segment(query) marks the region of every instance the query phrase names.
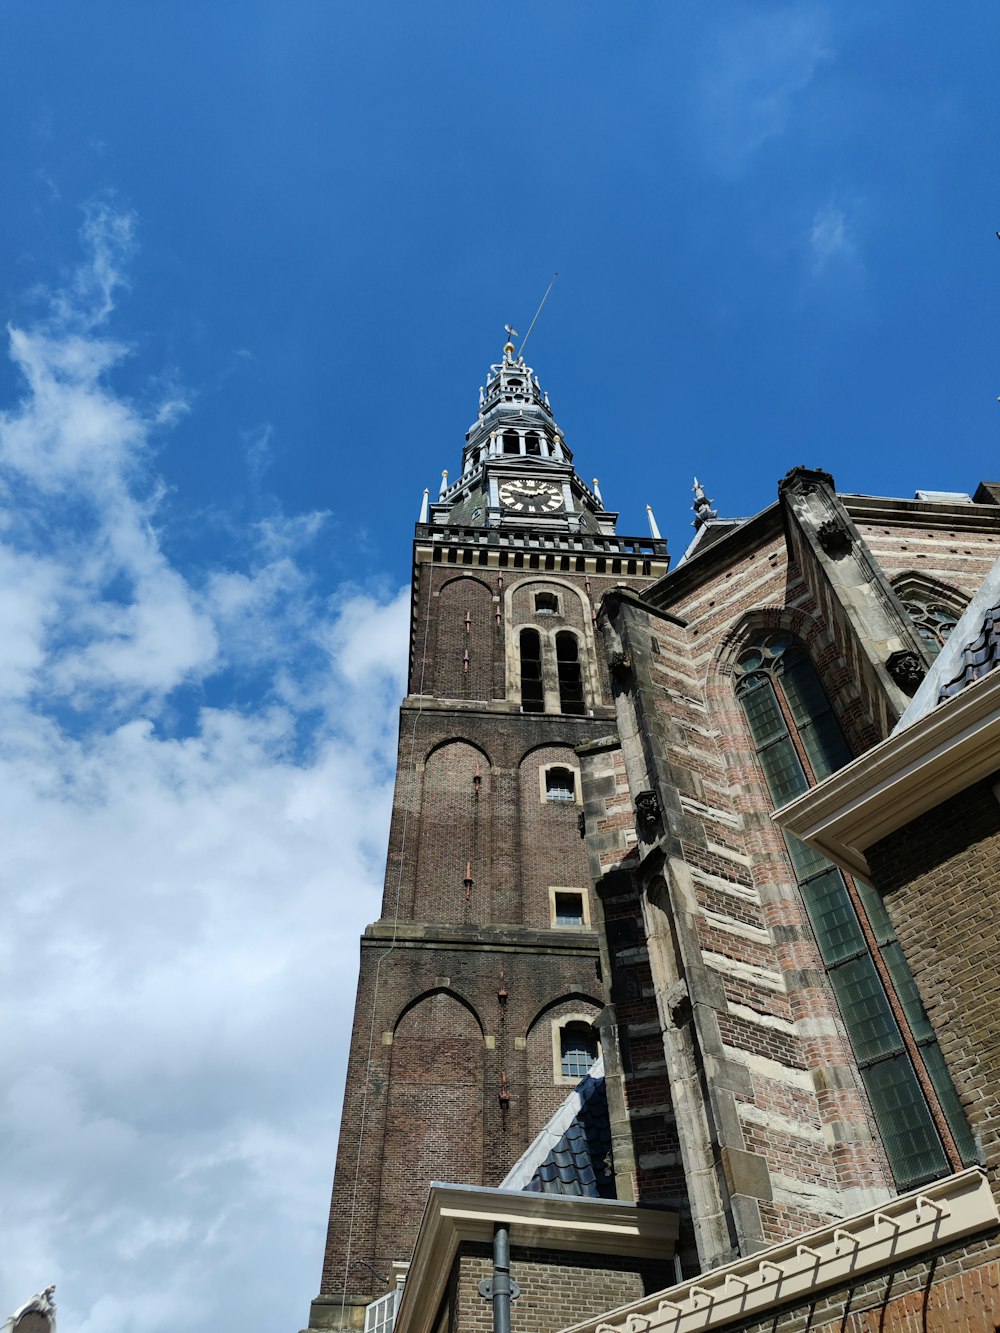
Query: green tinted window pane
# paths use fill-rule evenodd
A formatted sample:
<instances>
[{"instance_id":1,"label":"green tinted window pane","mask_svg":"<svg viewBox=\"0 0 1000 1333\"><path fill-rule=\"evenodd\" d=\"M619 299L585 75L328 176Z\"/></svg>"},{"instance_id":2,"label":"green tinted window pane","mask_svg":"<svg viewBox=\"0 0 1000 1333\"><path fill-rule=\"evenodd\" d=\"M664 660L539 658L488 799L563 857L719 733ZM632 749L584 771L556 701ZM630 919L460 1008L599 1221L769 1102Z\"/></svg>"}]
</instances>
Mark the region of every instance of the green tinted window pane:
<instances>
[{"instance_id":1,"label":"green tinted window pane","mask_svg":"<svg viewBox=\"0 0 1000 1333\"><path fill-rule=\"evenodd\" d=\"M811 723L804 723L800 728L801 738L818 781L846 764L853 758L848 748L839 724L831 711L815 716Z\"/></svg>"},{"instance_id":2,"label":"green tinted window pane","mask_svg":"<svg viewBox=\"0 0 1000 1333\"><path fill-rule=\"evenodd\" d=\"M759 682L740 692L740 701L743 707L755 745L759 748L781 737L786 737L788 733L770 681L760 678Z\"/></svg>"},{"instance_id":3,"label":"green tinted window pane","mask_svg":"<svg viewBox=\"0 0 1000 1333\"><path fill-rule=\"evenodd\" d=\"M820 853L786 831L784 835L797 878L800 883L830 865L829 861Z\"/></svg>"},{"instance_id":4,"label":"green tinted window pane","mask_svg":"<svg viewBox=\"0 0 1000 1333\"><path fill-rule=\"evenodd\" d=\"M899 1029L888 1003L883 986L870 956L866 956L831 967L829 974L857 1061L862 1062L883 1056L902 1049L902 1040Z\"/></svg>"},{"instance_id":5,"label":"green tinted window pane","mask_svg":"<svg viewBox=\"0 0 1000 1333\"><path fill-rule=\"evenodd\" d=\"M896 1182L902 1190L929 1178L948 1173L949 1165L926 1103L909 1060L904 1054L863 1069L862 1076Z\"/></svg>"},{"instance_id":6,"label":"green tinted window pane","mask_svg":"<svg viewBox=\"0 0 1000 1333\"><path fill-rule=\"evenodd\" d=\"M782 683L796 725L800 726L808 722L819 713L827 710L829 706L825 693L809 658L800 650L791 650L785 654L781 666Z\"/></svg>"},{"instance_id":7,"label":"green tinted window pane","mask_svg":"<svg viewBox=\"0 0 1000 1333\"><path fill-rule=\"evenodd\" d=\"M907 1022L916 1040L920 1041L932 1036L933 1032L908 963L898 942L892 942L881 947L881 954L886 963L894 987L905 1012Z\"/></svg>"},{"instance_id":8,"label":"green tinted window pane","mask_svg":"<svg viewBox=\"0 0 1000 1333\"><path fill-rule=\"evenodd\" d=\"M786 657L783 664L782 683L794 719L805 747L818 778L824 777L850 761L852 757L844 737L811 661L800 652L792 658Z\"/></svg>"},{"instance_id":9,"label":"green tinted window pane","mask_svg":"<svg viewBox=\"0 0 1000 1333\"><path fill-rule=\"evenodd\" d=\"M808 785L798 756L790 739L785 738L760 749L758 755L767 785L774 805L779 808L806 790Z\"/></svg>"},{"instance_id":10,"label":"green tinted window pane","mask_svg":"<svg viewBox=\"0 0 1000 1333\"><path fill-rule=\"evenodd\" d=\"M830 966L866 949L866 943L841 874L836 868L831 868L801 888L806 908L824 963Z\"/></svg>"},{"instance_id":11,"label":"green tinted window pane","mask_svg":"<svg viewBox=\"0 0 1000 1333\"><path fill-rule=\"evenodd\" d=\"M972 1165L977 1161L978 1155L974 1138L938 1044L934 1041L921 1048L920 1052L936 1092L949 1127L957 1145L963 1164Z\"/></svg>"},{"instance_id":12,"label":"green tinted window pane","mask_svg":"<svg viewBox=\"0 0 1000 1333\"><path fill-rule=\"evenodd\" d=\"M881 894L859 878L856 883L867 918L880 944L895 939L895 932L885 907Z\"/></svg>"}]
</instances>

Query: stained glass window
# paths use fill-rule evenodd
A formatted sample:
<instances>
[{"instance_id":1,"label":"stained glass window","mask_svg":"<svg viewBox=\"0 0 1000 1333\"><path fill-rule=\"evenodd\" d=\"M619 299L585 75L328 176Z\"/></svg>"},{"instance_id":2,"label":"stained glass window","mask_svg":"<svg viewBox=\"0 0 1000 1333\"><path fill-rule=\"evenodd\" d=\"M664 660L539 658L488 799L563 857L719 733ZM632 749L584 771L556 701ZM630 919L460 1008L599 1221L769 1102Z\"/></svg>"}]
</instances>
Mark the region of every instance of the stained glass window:
<instances>
[{"instance_id":1,"label":"stained glass window","mask_svg":"<svg viewBox=\"0 0 1000 1333\"><path fill-rule=\"evenodd\" d=\"M867 885L848 883L839 869L791 834L786 839L807 914L843 1018L897 1184L904 1189L948 1172L949 1162L913 1062L922 1061L964 1162L975 1161L974 1143L910 971L880 896ZM771 798L778 808L849 761L852 755L817 673L803 646L784 632L763 633L744 648L736 662L736 688ZM902 1030L895 1014L904 1013L907 1031ZM875 940L876 954L869 948L869 938Z\"/></svg>"}]
</instances>

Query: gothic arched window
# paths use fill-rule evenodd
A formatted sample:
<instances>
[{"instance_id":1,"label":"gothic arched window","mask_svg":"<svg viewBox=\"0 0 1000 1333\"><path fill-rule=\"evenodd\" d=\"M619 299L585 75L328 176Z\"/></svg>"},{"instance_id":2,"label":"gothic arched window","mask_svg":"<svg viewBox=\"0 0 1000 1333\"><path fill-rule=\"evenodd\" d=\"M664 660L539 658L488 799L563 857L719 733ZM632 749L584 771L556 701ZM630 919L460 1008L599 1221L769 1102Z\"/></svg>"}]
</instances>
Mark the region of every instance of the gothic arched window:
<instances>
[{"instance_id":1,"label":"gothic arched window","mask_svg":"<svg viewBox=\"0 0 1000 1333\"><path fill-rule=\"evenodd\" d=\"M786 842L812 929L842 1016L895 1179L902 1190L947 1173L951 1168L915 1064L921 1060L963 1161L975 1161L974 1143L906 961L878 893L844 877L840 870L800 840L786 834ZM778 808L853 758L817 673L802 644L784 631L762 632L742 649L735 666L736 690L773 804Z\"/></svg>"},{"instance_id":2,"label":"gothic arched window","mask_svg":"<svg viewBox=\"0 0 1000 1333\"><path fill-rule=\"evenodd\" d=\"M557 667L560 697L560 711L565 714L583 715L585 711L583 686L577 639L575 635L568 631L561 631L556 636Z\"/></svg>"},{"instance_id":3,"label":"gothic arched window","mask_svg":"<svg viewBox=\"0 0 1000 1333\"><path fill-rule=\"evenodd\" d=\"M919 634L927 645L933 657L937 656L958 620L958 616L951 608L932 598L921 596L916 593L905 593L902 598L904 607L914 624Z\"/></svg>"}]
</instances>

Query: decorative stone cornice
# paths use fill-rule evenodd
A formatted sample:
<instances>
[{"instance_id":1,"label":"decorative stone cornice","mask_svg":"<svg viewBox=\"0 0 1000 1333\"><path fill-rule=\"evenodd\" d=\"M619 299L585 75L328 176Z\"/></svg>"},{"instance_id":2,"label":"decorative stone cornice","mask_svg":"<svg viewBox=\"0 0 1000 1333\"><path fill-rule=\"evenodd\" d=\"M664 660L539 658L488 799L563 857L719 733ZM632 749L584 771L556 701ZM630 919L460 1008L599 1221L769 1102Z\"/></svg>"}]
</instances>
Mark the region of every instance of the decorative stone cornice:
<instances>
[{"instance_id":1,"label":"decorative stone cornice","mask_svg":"<svg viewBox=\"0 0 1000 1333\"><path fill-rule=\"evenodd\" d=\"M867 1212L805 1234L752 1256L702 1274L699 1278L625 1306L598 1319L574 1325L564 1333L704 1333L728 1326L763 1321L775 1307L810 1301L821 1290L856 1284L890 1265L896 1267L932 1249L995 1227L1000 1219L985 1173L974 1167L904 1195Z\"/></svg>"},{"instance_id":2,"label":"decorative stone cornice","mask_svg":"<svg viewBox=\"0 0 1000 1333\"><path fill-rule=\"evenodd\" d=\"M642 1208L626 1202L433 1183L427 1200L393 1333L432 1333L461 1242L491 1243L496 1224L509 1226L511 1246L655 1260L670 1259L679 1230L679 1216L671 1211Z\"/></svg>"},{"instance_id":3,"label":"decorative stone cornice","mask_svg":"<svg viewBox=\"0 0 1000 1333\"><path fill-rule=\"evenodd\" d=\"M867 880L871 875L865 854L871 846L967 788L1000 770L1000 673L994 673L970 685L954 699L946 701L776 812L772 818L783 828L811 845L844 869Z\"/></svg>"}]
</instances>

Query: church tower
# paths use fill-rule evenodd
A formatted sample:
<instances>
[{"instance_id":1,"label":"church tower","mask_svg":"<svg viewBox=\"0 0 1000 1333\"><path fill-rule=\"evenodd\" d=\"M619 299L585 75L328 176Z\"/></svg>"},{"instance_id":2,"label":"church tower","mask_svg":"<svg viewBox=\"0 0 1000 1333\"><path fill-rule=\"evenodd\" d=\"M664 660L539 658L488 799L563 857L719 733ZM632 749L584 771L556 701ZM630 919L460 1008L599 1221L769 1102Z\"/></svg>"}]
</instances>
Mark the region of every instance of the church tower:
<instances>
[{"instance_id":1,"label":"church tower","mask_svg":"<svg viewBox=\"0 0 1000 1333\"><path fill-rule=\"evenodd\" d=\"M602 596L617 587L638 590L667 571L666 544L657 538L621 538L596 486L583 483L538 379L509 341L480 391L478 416L466 436L460 475L452 483L445 472L437 502L425 501L415 533L408 693L401 707L398 764L381 916L362 937L359 981L321 1293L312 1306L311 1329L360 1327L365 1306L391 1287L394 1263L408 1261L431 1180L496 1187L598 1054L597 1019L605 1002L583 826L578 747L613 734L617 726L607 669L595 648L594 614Z\"/></svg>"}]
</instances>

